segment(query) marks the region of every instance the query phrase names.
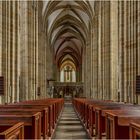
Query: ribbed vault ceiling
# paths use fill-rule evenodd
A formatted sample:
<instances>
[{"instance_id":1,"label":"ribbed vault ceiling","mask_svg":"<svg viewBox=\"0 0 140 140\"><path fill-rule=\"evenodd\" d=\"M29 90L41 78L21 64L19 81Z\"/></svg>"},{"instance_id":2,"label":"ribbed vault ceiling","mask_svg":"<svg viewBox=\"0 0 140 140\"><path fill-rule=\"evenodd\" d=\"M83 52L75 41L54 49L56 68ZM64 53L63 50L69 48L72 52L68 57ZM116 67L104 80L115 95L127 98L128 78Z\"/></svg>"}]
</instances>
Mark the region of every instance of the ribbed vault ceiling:
<instances>
[{"instance_id":1,"label":"ribbed vault ceiling","mask_svg":"<svg viewBox=\"0 0 140 140\"><path fill-rule=\"evenodd\" d=\"M62 63L66 61L70 61L74 63L77 68L80 63L81 63L83 50L86 45L86 41L88 37L91 18L93 18L93 15L92 10L94 5L94 1L85 1L87 0L78 1L72 0L68 1L68 0L55 1L51 0L53 1L43 1L43 5L44 5L42 13L44 21L44 30L45 30L48 37L49 42L48 42L50 47L53 52L55 61L59 67L60 68Z\"/></svg>"}]
</instances>

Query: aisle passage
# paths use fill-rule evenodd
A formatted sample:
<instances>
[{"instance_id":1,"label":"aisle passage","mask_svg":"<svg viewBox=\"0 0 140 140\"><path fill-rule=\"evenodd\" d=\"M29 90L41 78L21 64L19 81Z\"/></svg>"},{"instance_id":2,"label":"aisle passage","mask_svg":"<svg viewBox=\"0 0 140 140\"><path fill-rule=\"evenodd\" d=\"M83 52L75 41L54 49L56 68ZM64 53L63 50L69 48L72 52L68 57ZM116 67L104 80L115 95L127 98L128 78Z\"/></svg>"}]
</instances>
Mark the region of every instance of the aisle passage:
<instances>
[{"instance_id":1,"label":"aisle passage","mask_svg":"<svg viewBox=\"0 0 140 140\"><path fill-rule=\"evenodd\" d=\"M81 123L75 112L73 107L71 103L65 103L64 109L59 121L57 126L56 131L54 135L53 139L88 139L88 136Z\"/></svg>"}]
</instances>

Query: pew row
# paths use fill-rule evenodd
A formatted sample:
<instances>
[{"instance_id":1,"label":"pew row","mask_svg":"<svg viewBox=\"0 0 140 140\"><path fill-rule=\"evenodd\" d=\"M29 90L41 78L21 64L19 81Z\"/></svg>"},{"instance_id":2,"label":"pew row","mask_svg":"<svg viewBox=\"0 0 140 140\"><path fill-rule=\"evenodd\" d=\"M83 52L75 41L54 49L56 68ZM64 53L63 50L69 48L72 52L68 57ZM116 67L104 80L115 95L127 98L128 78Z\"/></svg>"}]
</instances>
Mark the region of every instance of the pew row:
<instances>
[{"instance_id":1,"label":"pew row","mask_svg":"<svg viewBox=\"0 0 140 140\"><path fill-rule=\"evenodd\" d=\"M116 137L112 136L114 137L107 136L109 135L116 132L113 127L113 132L109 132L108 129L107 121L106 121L108 117L106 114L107 111L114 111L118 110L121 112L126 112L130 110L135 110L135 113L130 113L126 114L126 116L131 116L131 118L132 119L128 119L128 124L127 129L129 128L129 124L131 120L135 120L139 119L140 115L139 112L140 106L138 105L127 104L115 102L108 100L105 101L101 100L85 99L81 99L77 98L73 100L73 104L75 108L75 109L84 125L90 137L95 137L99 139L100 139L105 136L108 138L116 138ZM125 132L128 133L124 137L128 138L129 136L129 131ZM117 138L124 138L119 136L121 136L120 134ZM124 125L123 123L122 125ZM110 130L112 130L111 128ZM130 114L132 115L129 115Z\"/></svg>"},{"instance_id":2,"label":"pew row","mask_svg":"<svg viewBox=\"0 0 140 140\"><path fill-rule=\"evenodd\" d=\"M64 100L62 99L45 99L41 100L37 100L25 101L17 103L12 103L5 105L0 105L0 111L1 109L0 116L5 115L9 116L8 118L12 117L12 115L21 116L30 115L34 113L39 113L41 114L40 119L41 120L40 123L38 123L40 126L40 130L41 130L40 134L42 134L42 135L44 139L48 138L52 136L52 132L54 129L57 122L58 117L62 109L64 102ZM25 135L26 133L27 128L25 126ZM32 139L36 139L36 138L37 137L32 137ZM40 136L39 137L38 137L40 140L41 136ZM7 122L10 123L12 122ZM26 134L25 137L26 139Z\"/></svg>"},{"instance_id":3,"label":"pew row","mask_svg":"<svg viewBox=\"0 0 140 140\"><path fill-rule=\"evenodd\" d=\"M37 112L39 113L37 113L33 115L0 115L0 124L4 124L7 123L11 125L15 125L13 124L20 122L24 122L24 138L27 139L41 139L41 124L40 126L41 122L41 113ZM4 125L0 125L0 129L5 129L6 126Z\"/></svg>"},{"instance_id":4,"label":"pew row","mask_svg":"<svg viewBox=\"0 0 140 140\"><path fill-rule=\"evenodd\" d=\"M47 133L48 127L47 129L48 125L48 108L43 108L42 112L40 109L32 109L24 108L20 109L16 106L17 107L7 108L0 108L1 112L0 110L0 115L5 115L3 114L8 115L13 115L11 114L18 115L28 115L26 114L30 115L28 114L32 115L39 112L41 113L41 122L40 127L41 125L41 131L43 138L47 138L46 135L47 137Z\"/></svg>"},{"instance_id":5,"label":"pew row","mask_svg":"<svg viewBox=\"0 0 140 140\"><path fill-rule=\"evenodd\" d=\"M56 102L56 99L49 99L47 100L43 100L31 101L27 102L27 100L25 104L25 102L23 103L21 102L17 104L19 108L20 107L21 107L25 106L29 108L33 106L38 107L38 106L43 107L45 107L47 105L49 108L49 118L48 116L49 120L48 126L49 130L48 135L50 138L51 136L54 131L53 131L55 128L58 117L62 108L63 104L64 103L62 99L60 100L59 98L58 101L62 101L60 103L62 104L58 104L58 102Z\"/></svg>"},{"instance_id":6,"label":"pew row","mask_svg":"<svg viewBox=\"0 0 140 140\"><path fill-rule=\"evenodd\" d=\"M95 134L96 138L102 139L101 138L103 137L101 136L106 136L105 128L106 124L105 118L106 118L105 112L109 110L132 110L130 109L135 110L139 110L140 108L140 106L127 104L121 104L117 103L119 104L111 104L107 105L109 104L103 105L99 105L95 107L95 127L96 125L95 130L96 128L95 132L96 132Z\"/></svg>"},{"instance_id":7,"label":"pew row","mask_svg":"<svg viewBox=\"0 0 140 140\"><path fill-rule=\"evenodd\" d=\"M106 111L106 138L109 139L127 139L131 138L129 136L129 127L131 122L135 120L139 120L140 118L140 111L138 110L113 110L109 111Z\"/></svg>"},{"instance_id":8,"label":"pew row","mask_svg":"<svg viewBox=\"0 0 140 140\"><path fill-rule=\"evenodd\" d=\"M105 101L95 100L79 99L75 99L73 102L74 105L76 110L77 110L78 113L80 118L84 125L86 129L87 129L90 136L91 137L95 136L95 130L94 132L95 124L95 108L96 106L101 104L104 105L108 103L108 104L112 104L113 102L109 100Z\"/></svg>"}]
</instances>

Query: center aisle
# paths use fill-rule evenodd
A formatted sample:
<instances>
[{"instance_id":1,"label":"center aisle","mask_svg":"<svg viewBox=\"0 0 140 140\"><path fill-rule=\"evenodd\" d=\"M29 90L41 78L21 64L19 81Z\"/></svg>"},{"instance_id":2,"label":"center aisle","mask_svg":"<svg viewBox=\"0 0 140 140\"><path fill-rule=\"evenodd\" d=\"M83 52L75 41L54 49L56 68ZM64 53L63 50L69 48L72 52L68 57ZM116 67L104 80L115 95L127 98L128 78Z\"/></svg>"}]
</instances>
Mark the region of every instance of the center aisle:
<instances>
[{"instance_id":1,"label":"center aisle","mask_svg":"<svg viewBox=\"0 0 140 140\"><path fill-rule=\"evenodd\" d=\"M60 119L57 126L56 130L54 134L53 139L89 139L87 134L81 123L74 110L72 103L65 103L64 109L61 116L60 115Z\"/></svg>"}]
</instances>

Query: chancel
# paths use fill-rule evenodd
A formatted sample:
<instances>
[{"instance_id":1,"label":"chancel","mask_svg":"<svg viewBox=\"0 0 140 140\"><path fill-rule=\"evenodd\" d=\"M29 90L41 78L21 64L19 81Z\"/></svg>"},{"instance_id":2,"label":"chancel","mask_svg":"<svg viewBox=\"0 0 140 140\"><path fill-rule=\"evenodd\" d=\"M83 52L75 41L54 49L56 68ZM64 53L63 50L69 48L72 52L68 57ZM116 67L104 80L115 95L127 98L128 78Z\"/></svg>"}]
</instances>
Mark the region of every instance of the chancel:
<instances>
[{"instance_id":1,"label":"chancel","mask_svg":"<svg viewBox=\"0 0 140 140\"><path fill-rule=\"evenodd\" d=\"M140 0L99 0L23 0L2 0L0 3L0 139L136 139L140 138L140 47Z\"/></svg>"}]
</instances>

